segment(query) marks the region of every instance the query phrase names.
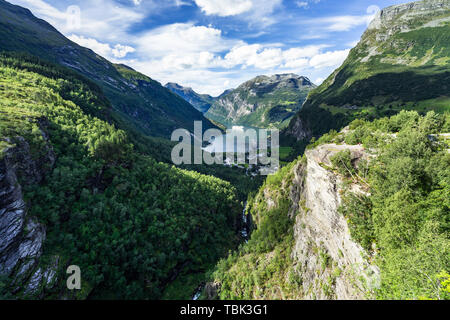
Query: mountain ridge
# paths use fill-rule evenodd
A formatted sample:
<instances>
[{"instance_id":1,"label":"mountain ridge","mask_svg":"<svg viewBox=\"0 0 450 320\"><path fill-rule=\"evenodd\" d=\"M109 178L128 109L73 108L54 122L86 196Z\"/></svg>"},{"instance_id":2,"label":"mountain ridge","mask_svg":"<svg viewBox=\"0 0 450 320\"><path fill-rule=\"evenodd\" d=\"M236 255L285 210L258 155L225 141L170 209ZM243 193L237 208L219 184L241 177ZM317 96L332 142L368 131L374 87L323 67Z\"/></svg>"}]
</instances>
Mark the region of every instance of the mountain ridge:
<instances>
[{"instance_id":1,"label":"mountain ridge","mask_svg":"<svg viewBox=\"0 0 450 320\"><path fill-rule=\"evenodd\" d=\"M309 91L316 87L308 78L294 74L276 74L271 76L262 75L245 82L235 89L225 91L216 101L206 114L207 117L215 121L229 125L240 125L267 128L272 127L283 128L301 107Z\"/></svg>"},{"instance_id":2,"label":"mountain ridge","mask_svg":"<svg viewBox=\"0 0 450 320\"><path fill-rule=\"evenodd\" d=\"M165 87L182 98L188 102L193 106L199 111L203 113L207 112L214 102L215 98L209 95L205 94L199 94L189 87L184 87L176 83L170 82L163 87Z\"/></svg>"},{"instance_id":3,"label":"mountain ridge","mask_svg":"<svg viewBox=\"0 0 450 320\"><path fill-rule=\"evenodd\" d=\"M203 121L205 129L216 127L187 102L149 77L139 73L131 68L111 63L91 50L80 46L66 38L55 28L43 20L35 17L30 10L0 0L0 31L3 35L0 40L0 50L25 52L69 68L78 72L97 83L102 89L114 108L126 121L130 121L142 132L148 135L169 138L174 129L183 128L193 131L194 120Z\"/></svg>"}]
</instances>

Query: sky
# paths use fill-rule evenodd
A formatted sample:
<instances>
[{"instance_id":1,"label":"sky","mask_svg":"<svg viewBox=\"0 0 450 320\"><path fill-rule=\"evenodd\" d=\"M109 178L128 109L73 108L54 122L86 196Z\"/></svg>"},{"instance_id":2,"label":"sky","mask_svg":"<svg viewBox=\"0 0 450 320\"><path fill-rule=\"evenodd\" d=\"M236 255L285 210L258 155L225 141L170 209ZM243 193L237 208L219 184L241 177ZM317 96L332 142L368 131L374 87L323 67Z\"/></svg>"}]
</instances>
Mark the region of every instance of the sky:
<instances>
[{"instance_id":1,"label":"sky","mask_svg":"<svg viewBox=\"0 0 450 320\"><path fill-rule=\"evenodd\" d=\"M28 8L38 17L46 20L72 41L89 48L113 62L126 64L163 84L174 82L192 88L197 92L217 96L227 89L234 88L258 75L268 75L284 73L294 73L305 76L318 85L343 63L349 52L356 44L372 19L379 10L385 7L406 2L406 0L246 0L7 0L12 3Z\"/></svg>"}]
</instances>

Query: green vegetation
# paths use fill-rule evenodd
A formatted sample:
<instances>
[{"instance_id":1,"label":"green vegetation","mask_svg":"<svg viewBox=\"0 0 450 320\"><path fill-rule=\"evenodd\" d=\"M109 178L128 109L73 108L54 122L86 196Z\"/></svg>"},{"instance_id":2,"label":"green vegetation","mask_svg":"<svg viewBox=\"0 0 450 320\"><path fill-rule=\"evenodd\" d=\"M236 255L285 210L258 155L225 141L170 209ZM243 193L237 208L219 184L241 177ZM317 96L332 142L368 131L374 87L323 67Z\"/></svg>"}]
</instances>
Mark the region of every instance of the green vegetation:
<instances>
[{"instance_id":1,"label":"green vegetation","mask_svg":"<svg viewBox=\"0 0 450 320\"><path fill-rule=\"evenodd\" d=\"M448 18L450 13L440 13L440 16L428 15L415 18L409 17L410 21L402 20L401 24L409 23L410 32L398 32L390 22L386 28L367 30L359 44L352 50L343 65L339 68L319 87L311 91L305 104L297 116L316 138L332 129L339 130L355 119L365 119L370 121L375 119L394 115L402 110L415 110L422 114L432 110L442 113L450 111L450 99L448 87L450 80L450 45L450 24L431 27L423 26L433 19ZM382 41L376 38L390 33L394 33L387 40Z\"/></svg>"},{"instance_id":2,"label":"green vegetation","mask_svg":"<svg viewBox=\"0 0 450 320\"><path fill-rule=\"evenodd\" d=\"M402 111L399 115L370 122L358 120L351 124L352 131L345 136L346 142L363 143L366 147L377 150L377 157L370 162L367 176L370 187L370 197L346 192L340 212L347 217L353 238L359 242L368 251L376 250L378 254L375 262L381 267L382 284L377 297L384 299L419 299L420 297L439 298L435 278L441 271L450 269L450 204L448 195L450 190L450 158L448 143L439 138L439 133L449 133L450 115L441 115L431 112L422 118L417 112ZM334 163L341 174L345 175L350 164L348 154L338 154Z\"/></svg>"},{"instance_id":3,"label":"green vegetation","mask_svg":"<svg viewBox=\"0 0 450 320\"><path fill-rule=\"evenodd\" d=\"M7 137L14 143L21 136L30 144L30 151L34 159L39 159L47 150L46 146L50 144L56 155L56 164L40 185L30 184L25 174L21 174L26 201L30 204L29 216L36 216L47 228L47 238L41 265L56 255L61 256L60 273L65 269L64 261L79 265L83 272L83 290L79 298L103 298L150 299L161 298L166 286L180 275L202 272L235 245L240 240L235 227L240 220L241 206L235 189L228 183L213 177L179 169L156 161L150 157L136 151L128 134L107 121L111 112L109 104L96 85L69 71L44 63L9 54L0 56L0 135L3 147ZM50 292L46 292L46 298L58 297L64 290L65 284L61 282ZM42 130L48 131L49 142L43 138ZM1 281L2 291L6 285Z\"/></svg>"},{"instance_id":4,"label":"green vegetation","mask_svg":"<svg viewBox=\"0 0 450 320\"><path fill-rule=\"evenodd\" d=\"M291 254L294 241L293 228L295 217L291 217L287 214L290 204L288 198L289 188L292 183L293 177L290 173L295 163L291 163L273 175L269 176L261 190L256 196L250 197L247 212L253 216L255 228L248 243L241 245L238 251L229 254L228 258L222 260L218 263L210 280L219 282L222 286L219 295L219 299L293 299L300 298L300 287L302 282L299 270L294 269ZM275 205L268 207L267 200L263 194L263 189Z\"/></svg>"},{"instance_id":5,"label":"green vegetation","mask_svg":"<svg viewBox=\"0 0 450 320\"><path fill-rule=\"evenodd\" d=\"M94 82L100 87L111 103L115 111L114 118L134 131L134 135L142 134L159 137L169 138L175 129L182 128L193 131L194 121L202 121L205 130L215 127L210 121L203 117L202 113L196 110L188 103L162 86L157 82L124 65L115 65L86 48L80 46L66 38L48 23L33 16L29 10L10 4L6 1L0 0L0 51L28 53L57 65L70 68ZM141 141L144 146L145 141Z\"/></svg>"},{"instance_id":6,"label":"green vegetation","mask_svg":"<svg viewBox=\"0 0 450 320\"><path fill-rule=\"evenodd\" d=\"M293 149L292 147L280 147L279 151L279 155L281 163L284 165L288 163L288 161L287 161L290 157L292 153Z\"/></svg>"},{"instance_id":7,"label":"green vegetation","mask_svg":"<svg viewBox=\"0 0 450 320\"><path fill-rule=\"evenodd\" d=\"M245 83L238 88L229 92L215 101L205 116L214 121L230 125L240 125L249 127L266 128L284 128L288 126L289 122L292 118L300 109L307 96L308 92L316 86L306 80L298 79L293 75L290 79L293 83L298 82L296 86L292 86L290 82L283 86L284 82L289 82L285 79L272 80L265 76L257 77ZM239 115L237 111L243 108L246 108L247 113ZM231 114L236 114L230 118L230 104L232 107Z\"/></svg>"},{"instance_id":8,"label":"green vegetation","mask_svg":"<svg viewBox=\"0 0 450 320\"><path fill-rule=\"evenodd\" d=\"M450 131L450 116L430 112L422 117L416 112L402 111L398 115L373 121L356 120L350 124L350 130L340 133L332 131L312 144L309 149L325 143L350 144L362 144L370 154L368 159L364 158L354 161L349 151L341 151L331 157L333 169L344 178L342 202L339 212L347 218L352 238L366 250L369 262L377 265L381 271L381 285L374 291L378 299L445 299L449 298L448 273L450 266L450 204L448 200L450 177L450 159L448 137L439 135ZM292 205L289 192L293 179L292 167L303 160L297 160L269 177L258 193L249 198L247 212L253 216L255 228L248 242L219 262L210 280L221 284L219 299L300 299L312 288L303 288L302 269L298 267L292 257L294 243L293 232L295 216L289 216ZM322 271L330 270L330 276L317 284L327 297L333 297L335 280L344 273L323 247L312 247ZM303 200L298 203L299 211L307 215L309 210ZM353 193L351 186L357 182L366 193ZM344 257L341 250L339 256Z\"/></svg>"}]
</instances>

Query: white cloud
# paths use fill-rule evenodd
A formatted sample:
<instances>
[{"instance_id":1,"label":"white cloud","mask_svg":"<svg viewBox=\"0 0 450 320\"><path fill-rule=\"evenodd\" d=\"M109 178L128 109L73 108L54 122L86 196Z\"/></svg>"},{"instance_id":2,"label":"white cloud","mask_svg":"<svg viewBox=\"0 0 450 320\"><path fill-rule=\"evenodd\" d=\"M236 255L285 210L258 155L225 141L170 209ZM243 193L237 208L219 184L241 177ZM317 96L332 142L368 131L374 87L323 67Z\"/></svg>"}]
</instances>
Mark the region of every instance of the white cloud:
<instances>
[{"instance_id":1,"label":"white cloud","mask_svg":"<svg viewBox=\"0 0 450 320\"><path fill-rule=\"evenodd\" d=\"M343 63L348 56L350 49L345 49L347 50L340 50L327 52L322 54L316 55L312 57L309 63L311 67L313 67L317 69L319 68L332 67L337 67Z\"/></svg>"},{"instance_id":2,"label":"white cloud","mask_svg":"<svg viewBox=\"0 0 450 320\"><path fill-rule=\"evenodd\" d=\"M243 45L232 48L229 53L225 55L222 65L228 68L232 68L240 65L244 68L253 67L261 69L270 69L275 67L284 68L301 68L311 66L310 62L311 58L321 54L322 50L329 46L325 45L312 45L304 47L293 48L285 50L278 48L267 48L260 44L255 44L251 45Z\"/></svg>"},{"instance_id":3,"label":"white cloud","mask_svg":"<svg viewBox=\"0 0 450 320\"><path fill-rule=\"evenodd\" d=\"M296 4L298 7L303 8L307 8L309 4L307 3L309 2L303 1L297 1Z\"/></svg>"},{"instance_id":4,"label":"white cloud","mask_svg":"<svg viewBox=\"0 0 450 320\"><path fill-rule=\"evenodd\" d=\"M278 20L271 16L275 9L282 4L282 0L194 0L197 6L207 15L214 15L222 17L233 16L237 16L253 25L268 26L276 22Z\"/></svg>"},{"instance_id":5,"label":"white cloud","mask_svg":"<svg viewBox=\"0 0 450 320\"><path fill-rule=\"evenodd\" d=\"M191 23L176 23L178 24L167 25L142 34L135 39L134 46L136 50L136 61L129 61L132 67L162 82L177 82L183 85L193 87L197 92L218 95L224 90L224 83L227 83L226 87L234 87L256 75L262 74L292 72L305 75L312 74L316 77L326 77L332 67L338 66L348 54L348 50L325 52L329 45L311 45L302 47L286 48L281 43L267 44L249 44L239 40L227 39L220 30L213 27L197 26Z\"/></svg>"},{"instance_id":6,"label":"white cloud","mask_svg":"<svg viewBox=\"0 0 450 320\"><path fill-rule=\"evenodd\" d=\"M195 0L195 2L200 9L207 15L216 15L224 17L238 15L251 10L253 6L253 2L250 0Z\"/></svg>"},{"instance_id":7,"label":"white cloud","mask_svg":"<svg viewBox=\"0 0 450 320\"><path fill-rule=\"evenodd\" d=\"M296 5L300 8L309 8L310 4L312 3L316 4L320 2L322 0L310 0L306 1L296 1Z\"/></svg>"},{"instance_id":8,"label":"white cloud","mask_svg":"<svg viewBox=\"0 0 450 320\"><path fill-rule=\"evenodd\" d=\"M325 29L331 31L348 31L358 26L364 25L369 23L373 18L373 15L367 15L363 16L339 16L321 19L324 24L328 24Z\"/></svg>"},{"instance_id":9,"label":"white cloud","mask_svg":"<svg viewBox=\"0 0 450 320\"><path fill-rule=\"evenodd\" d=\"M367 27L381 9L377 6L373 5L367 8L367 14L358 16L356 15L351 15L335 16L311 19L306 22L312 24L316 28L331 32L337 32L348 31L356 27L366 25Z\"/></svg>"},{"instance_id":10,"label":"white cloud","mask_svg":"<svg viewBox=\"0 0 450 320\"><path fill-rule=\"evenodd\" d=\"M82 36L72 35L67 37L72 41L84 47L89 48L98 54L104 57L109 59L118 58L124 58L129 53L135 52L135 49L129 46L121 45L122 44L117 44L113 47L106 43L102 43L92 38L86 38Z\"/></svg>"},{"instance_id":11,"label":"white cloud","mask_svg":"<svg viewBox=\"0 0 450 320\"><path fill-rule=\"evenodd\" d=\"M141 49L152 55L159 54L164 55L170 52L177 52L182 55L191 52L197 52L206 51L219 52L225 50L239 41L233 40L227 40L222 37L222 31L212 27L200 26L196 26L191 23L178 23L161 27L141 35L138 40Z\"/></svg>"},{"instance_id":12,"label":"white cloud","mask_svg":"<svg viewBox=\"0 0 450 320\"><path fill-rule=\"evenodd\" d=\"M182 6L192 6L193 4L187 1L179 0L174 0L175 2L175 6L179 7Z\"/></svg>"},{"instance_id":13,"label":"white cloud","mask_svg":"<svg viewBox=\"0 0 450 320\"><path fill-rule=\"evenodd\" d=\"M110 60L127 64L155 79L164 83L171 81L192 87L201 93L220 94L224 89L237 86L243 82L257 75L291 72L307 76L313 79L326 78L330 72L342 62L348 54L348 50L328 51L331 46L323 44L306 46L288 47L281 43L256 43L250 44L238 39L227 38L221 30L212 26L197 25L192 22L171 24L137 34L131 34L128 30L135 23L142 22L149 12L155 13L162 7L193 5L194 1L189 2L186 0L156 1L129 0L129 7L120 7L115 0L84 0L81 5L81 27L73 30L67 23L68 13L60 5L56 8L41 0L11 0L11 2L30 8L38 16L48 21L64 34L69 35L71 40L91 49ZM250 26L256 25L255 34L270 34L271 28L263 28L277 21L281 18L276 15L275 9L282 4L282 0L235 0L229 1L209 0L195 0L205 14L220 16L232 16L248 22ZM310 31L326 34L333 30L343 30L364 22L366 16L362 16L352 22L353 17L329 17L321 20L301 21L310 24ZM310 35L299 32L305 37ZM134 60L129 59L131 52Z\"/></svg>"},{"instance_id":14,"label":"white cloud","mask_svg":"<svg viewBox=\"0 0 450 320\"><path fill-rule=\"evenodd\" d=\"M318 78L314 81L314 84L319 85L321 85L325 79L320 77Z\"/></svg>"},{"instance_id":15,"label":"white cloud","mask_svg":"<svg viewBox=\"0 0 450 320\"><path fill-rule=\"evenodd\" d=\"M80 4L80 25L75 28L73 24L67 23L72 17L72 12L64 10L60 10L53 6L42 0L9 0L13 3L30 9L34 14L50 23L65 35L71 34L76 31L77 33L86 37L117 42L128 37L126 30L134 23L140 22L145 16L143 12L137 12L134 8L120 7L114 0L87 0Z\"/></svg>"}]
</instances>

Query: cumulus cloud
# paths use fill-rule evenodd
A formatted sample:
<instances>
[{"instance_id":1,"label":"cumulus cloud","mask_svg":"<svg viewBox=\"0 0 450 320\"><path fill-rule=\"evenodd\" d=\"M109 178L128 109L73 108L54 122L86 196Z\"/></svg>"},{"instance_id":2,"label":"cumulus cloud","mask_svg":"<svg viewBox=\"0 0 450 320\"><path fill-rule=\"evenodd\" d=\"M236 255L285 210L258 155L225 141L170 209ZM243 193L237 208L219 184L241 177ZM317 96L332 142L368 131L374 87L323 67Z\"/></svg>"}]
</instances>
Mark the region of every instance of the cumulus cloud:
<instances>
[{"instance_id":1,"label":"cumulus cloud","mask_svg":"<svg viewBox=\"0 0 450 320\"><path fill-rule=\"evenodd\" d=\"M320 64L312 59L317 56L322 56L321 52L328 45L312 45L304 47L291 48L286 50L279 48L267 48L260 44L253 44L251 45L243 45L232 48L229 53L226 54L221 64L225 67L232 68L240 65L244 68L253 67L261 69L282 68L296 68L315 67ZM334 65L334 62L329 62L328 65ZM330 58L334 59L335 55L330 55Z\"/></svg>"},{"instance_id":2,"label":"cumulus cloud","mask_svg":"<svg viewBox=\"0 0 450 320\"><path fill-rule=\"evenodd\" d=\"M200 9L207 15L216 15L224 17L227 16L231 16L238 15L251 10L253 6L253 2L250 0L195 0L195 2Z\"/></svg>"},{"instance_id":3,"label":"cumulus cloud","mask_svg":"<svg viewBox=\"0 0 450 320\"><path fill-rule=\"evenodd\" d=\"M178 82L184 85L189 86L202 93L208 93L218 95L224 88L224 83L235 86L259 74L293 72L303 74L311 73L324 78L329 70L322 72L324 68L336 67L345 60L348 50L326 52L330 45L312 45L301 47L285 48L283 44L249 44L243 41L227 39L220 30L212 27L199 26L189 23L163 26L144 34L135 42L138 56L137 61L130 62L131 66L163 82Z\"/></svg>"},{"instance_id":4,"label":"cumulus cloud","mask_svg":"<svg viewBox=\"0 0 450 320\"><path fill-rule=\"evenodd\" d=\"M226 50L230 47L242 41L239 40L230 40L222 37L222 31L213 27L201 26L197 26L191 23L175 23L177 24L166 25L152 30L140 35L136 41L140 51L152 57L164 56L173 53L183 56L192 53L196 53L205 51L210 52L220 52Z\"/></svg>"},{"instance_id":5,"label":"cumulus cloud","mask_svg":"<svg viewBox=\"0 0 450 320\"><path fill-rule=\"evenodd\" d=\"M67 37L72 41L84 47L86 47L92 50L98 54L106 58L112 59L113 58L124 58L129 53L135 52L135 49L129 46L118 44L112 47L106 43L102 43L92 38L86 38L82 36L72 35Z\"/></svg>"},{"instance_id":6,"label":"cumulus cloud","mask_svg":"<svg viewBox=\"0 0 450 320\"><path fill-rule=\"evenodd\" d=\"M340 50L327 52L322 54L316 55L312 57L309 63L312 67L316 68L335 67L336 67L340 65L344 62L348 55L350 51L350 49L345 49L347 50Z\"/></svg>"},{"instance_id":7,"label":"cumulus cloud","mask_svg":"<svg viewBox=\"0 0 450 320\"><path fill-rule=\"evenodd\" d=\"M125 63L161 82L175 82L192 87L201 93L220 94L225 88L236 87L241 83L257 75L290 72L306 75L313 79L324 78L347 57L348 50L338 50L330 51L331 45L310 45L274 43L248 43L238 38L229 38L218 27L199 25L193 22L169 24L138 33L130 33L129 29L133 24L143 22L147 14L158 12L154 5L170 7L197 4L205 15L237 18L255 25L255 35L270 35L270 29L265 27L279 20L274 9L281 5L282 0L191 0L151 1L129 0L129 5L121 8L115 0L86 0L81 3L80 28L73 29L67 22L70 11L48 4L49 0L11 0L11 2L30 8L39 17L48 21L72 40L115 62ZM351 17L329 17L311 22L302 21L327 32L333 30L344 30L358 24L364 24L365 17L376 11L372 8L370 13L355 20ZM311 5L314 1L303 0Z\"/></svg>"}]
</instances>

